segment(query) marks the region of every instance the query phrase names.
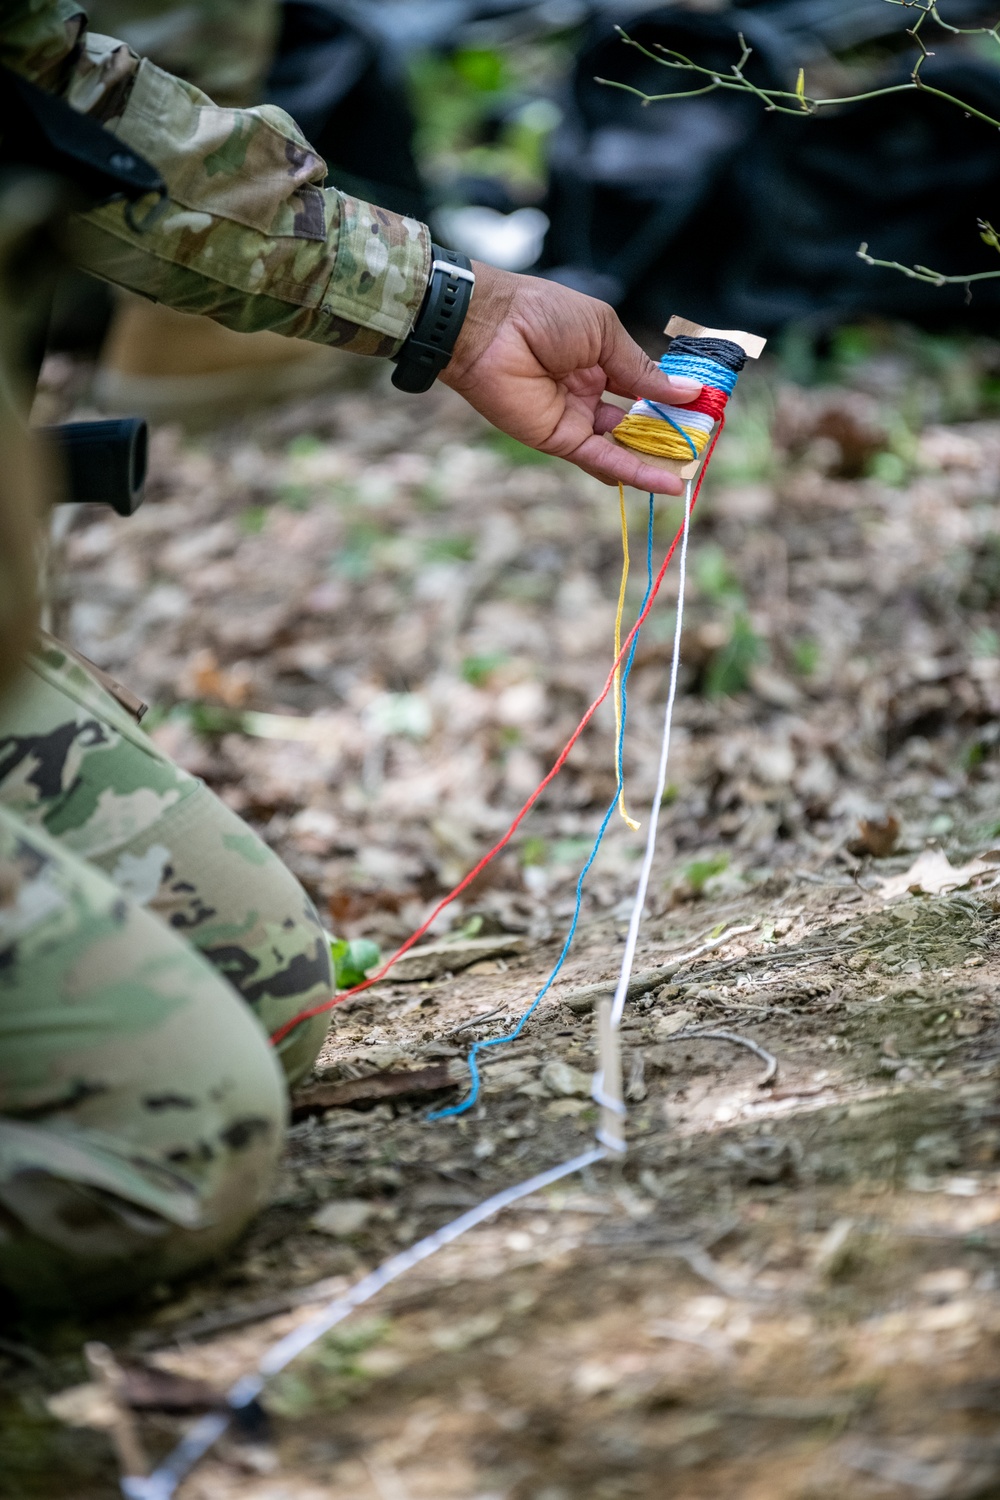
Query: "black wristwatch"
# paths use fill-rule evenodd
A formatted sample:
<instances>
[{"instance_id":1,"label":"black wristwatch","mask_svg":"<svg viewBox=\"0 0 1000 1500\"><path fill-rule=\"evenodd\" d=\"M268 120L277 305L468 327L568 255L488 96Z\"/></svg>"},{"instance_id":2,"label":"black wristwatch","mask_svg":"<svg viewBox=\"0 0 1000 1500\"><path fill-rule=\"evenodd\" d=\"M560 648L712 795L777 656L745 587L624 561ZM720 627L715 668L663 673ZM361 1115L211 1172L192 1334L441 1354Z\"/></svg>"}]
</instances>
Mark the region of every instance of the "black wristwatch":
<instances>
[{"instance_id":1,"label":"black wristwatch","mask_svg":"<svg viewBox=\"0 0 1000 1500\"><path fill-rule=\"evenodd\" d=\"M450 360L472 296L475 280L469 259L458 252L432 245L432 266L425 296L411 332L393 359L397 366L391 377L394 387L409 393L426 392Z\"/></svg>"}]
</instances>

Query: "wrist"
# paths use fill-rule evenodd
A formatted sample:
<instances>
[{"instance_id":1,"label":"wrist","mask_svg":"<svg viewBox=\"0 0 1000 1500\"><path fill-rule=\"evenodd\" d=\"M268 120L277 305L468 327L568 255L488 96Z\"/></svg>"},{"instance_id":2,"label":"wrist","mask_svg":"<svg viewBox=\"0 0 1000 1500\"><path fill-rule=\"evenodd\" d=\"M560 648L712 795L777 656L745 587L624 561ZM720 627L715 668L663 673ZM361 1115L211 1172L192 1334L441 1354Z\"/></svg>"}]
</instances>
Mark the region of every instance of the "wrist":
<instances>
[{"instance_id":1,"label":"wrist","mask_svg":"<svg viewBox=\"0 0 1000 1500\"><path fill-rule=\"evenodd\" d=\"M454 389L462 384L467 373L489 346L509 316L517 293L525 278L482 262L471 261L476 280L470 304L456 342L451 360L439 378Z\"/></svg>"}]
</instances>

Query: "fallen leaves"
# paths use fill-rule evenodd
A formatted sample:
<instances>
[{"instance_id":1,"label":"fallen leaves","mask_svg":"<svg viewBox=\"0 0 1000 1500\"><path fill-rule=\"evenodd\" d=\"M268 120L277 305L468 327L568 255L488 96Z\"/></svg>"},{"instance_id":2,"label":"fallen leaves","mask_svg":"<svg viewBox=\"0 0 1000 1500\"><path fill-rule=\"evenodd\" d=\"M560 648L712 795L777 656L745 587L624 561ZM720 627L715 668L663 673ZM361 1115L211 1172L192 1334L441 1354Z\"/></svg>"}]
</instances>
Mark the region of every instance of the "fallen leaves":
<instances>
[{"instance_id":1,"label":"fallen leaves","mask_svg":"<svg viewBox=\"0 0 1000 1500\"><path fill-rule=\"evenodd\" d=\"M943 851L936 849L927 849L921 853L907 871L884 879L879 883L878 892L884 901L892 901L913 894L936 896L965 887L983 875L1000 873L1000 850L992 850L960 866L953 866Z\"/></svg>"},{"instance_id":2,"label":"fallen leaves","mask_svg":"<svg viewBox=\"0 0 1000 1500\"><path fill-rule=\"evenodd\" d=\"M868 854L875 858L885 858L892 854L899 840L901 825L898 817L891 813L881 820L860 818L858 836L848 844L849 851L856 855Z\"/></svg>"}]
</instances>

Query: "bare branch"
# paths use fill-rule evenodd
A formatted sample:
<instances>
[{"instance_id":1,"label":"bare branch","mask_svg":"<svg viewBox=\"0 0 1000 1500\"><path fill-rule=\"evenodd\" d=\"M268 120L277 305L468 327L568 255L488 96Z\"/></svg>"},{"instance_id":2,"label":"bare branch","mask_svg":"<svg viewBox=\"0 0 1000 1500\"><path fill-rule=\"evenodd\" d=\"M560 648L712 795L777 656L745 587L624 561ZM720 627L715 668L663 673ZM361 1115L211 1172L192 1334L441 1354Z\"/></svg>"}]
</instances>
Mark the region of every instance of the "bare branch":
<instances>
[{"instance_id":1,"label":"bare branch","mask_svg":"<svg viewBox=\"0 0 1000 1500\"><path fill-rule=\"evenodd\" d=\"M795 91L761 88L748 79L744 70L753 52L740 32L741 56L731 67L730 77L698 64L678 51L656 44L654 52L629 36L619 25L615 28L623 42L662 67L703 77L709 82L689 90L652 95L629 85L604 78L595 81L638 97L645 104L699 96L719 90L742 92L759 98L767 111L798 116L816 114L820 109L853 104L901 92L918 91L961 109L967 118L973 118L1000 131L1000 121L955 96L924 81L921 69L928 58L935 56L926 44L922 30L929 20L951 35L989 37L1000 46L1000 20L991 27L961 28L945 21L939 13L938 0L886 0L886 3L917 12L917 18L907 33L919 49L908 82L837 98L818 98L806 94L804 72L800 68ZM869 266L893 270L915 281L939 287L952 284L965 286L969 300L973 282L1000 278L1000 270L948 275L924 266L877 259L869 254L866 242L856 253ZM981 239L1000 252L1000 238L987 221L980 221Z\"/></svg>"},{"instance_id":2,"label":"bare branch","mask_svg":"<svg viewBox=\"0 0 1000 1500\"><path fill-rule=\"evenodd\" d=\"M941 21L935 4L925 4L920 0L886 0L890 3L918 10L920 15L909 33L920 49L908 82L875 89L848 96L821 98L805 94L803 79L795 90L770 89L757 86L746 76L745 69L753 51L740 33L741 56L731 65L730 76L725 76L692 60L681 53L658 44L654 51L632 38L619 25L615 28L623 42L663 68L702 76L710 81L696 89L652 95L626 84L601 78L598 82L631 94L647 104L695 96L719 90L742 92L759 98L767 111L793 115L812 114L821 109L849 105L902 92L918 91L958 107L968 116L1000 130L1000 121L962 100L924 81L921 75L922 65L931 54L923 39L921 29L928 16L947 30L967 35L987 35L1000 43L1000 21L992 28L954 28Z\"/></svg>"},{"instance_id":3,"label":"bare branch","mask_svg":"<svg viewBox=\"0 0 1000 1500\"><path fill-rule=\"evenodd\" d=\"M911 279L939 287L946 285L968 285L974 282L1000 278L1000 269L967 274L947 275L921 265L907 266L899 262L877 259L869 254L867 243L862 243L857 252L857 256L870 266L894 270Z\"/></svg>"}]
</instances>

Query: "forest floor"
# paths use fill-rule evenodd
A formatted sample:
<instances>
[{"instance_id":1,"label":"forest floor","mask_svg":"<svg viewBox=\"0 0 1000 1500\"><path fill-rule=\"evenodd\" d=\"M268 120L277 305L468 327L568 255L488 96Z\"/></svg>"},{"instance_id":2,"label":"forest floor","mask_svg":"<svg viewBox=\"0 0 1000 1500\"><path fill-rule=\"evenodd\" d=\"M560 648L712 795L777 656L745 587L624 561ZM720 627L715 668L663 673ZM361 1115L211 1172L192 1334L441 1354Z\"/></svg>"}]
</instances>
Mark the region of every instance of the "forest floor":
<instances>
[{"instance_id":1,"label":"forest floor","mask_svg":"<svg viewBox=\"0 0 1000 1500\"><path fill-rule=\"evenodd\" d=\"M853 1500L1000 1497L1000 1106L1000 890L989 855L1000 836L1000 421L983 414L998 351L887 334L843 338L815 384L793 385L775 361L746 375L695 518L682 680L660 844L635 968L647 978L624 1018L628 1154L524 1201L403 1278L270 1384L264 1422L224 1439L179 1491L192 1500ZM445 390L399 399L379 375L199 434L158 431L147 505L128 522L82 510L60 527L54 621L63 636L150 701L152 734L252 823L297 872L337 934L395 947L497 837L553 759L608 672L620 561L615 492L498 437ZM616 977L643 837L615 818L586 886L581 927L563 973L517 1042L493 1052L480 1104L463 1117L428 1124L427 1106L461 1098L466 1044L510 1029L556 961L572 912L575 880L615 788L613 716L607 703L509 849L435 925L435 950L336 1011L269 1206L221 1266L88 1326L16 1327L0 1341L3 1495L98 1500L118 1492L106 1410L80 1356L84 1337L106 1339L126 1367L141 1442L160 1457L211 1393L168 1380L163 1371L225 1389L273 1340L380 1261L501 1188L577 1154L593 1139L594 985ZM645 824L653 791L676 597L672 571L640 641L630 686L625 762L628 809ZM631 494L632 618L642 594L646 499ZM64 410L78 375L53 362L46 401ZM753 1041L778 1061L775 1074L739 1042L694 1038L696 1026ZM657 504L656 557L677 527L677 502Z\"/></svg>"}]
</instances>

